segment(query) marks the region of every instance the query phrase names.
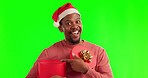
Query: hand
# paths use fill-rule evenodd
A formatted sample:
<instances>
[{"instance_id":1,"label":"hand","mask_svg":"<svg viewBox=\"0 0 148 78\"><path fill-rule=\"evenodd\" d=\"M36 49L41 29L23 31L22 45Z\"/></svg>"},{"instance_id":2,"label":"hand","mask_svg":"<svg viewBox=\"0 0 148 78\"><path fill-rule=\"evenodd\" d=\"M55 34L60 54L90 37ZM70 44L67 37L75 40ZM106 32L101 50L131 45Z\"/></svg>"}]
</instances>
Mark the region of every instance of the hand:
<instances>
[{"instance_id":1,"label":"hand","mask_svg":"<svg viewBox=\"0 0 148 78\"><path fill-rule=\"evenodd\" d=\"M87 65L85 65L84 61L80 58L75 55L73 55L74 59L64 59L60 61L65 62L66 62L70 64L72 69L77 72L80 72L84 74L87 73L87 72L89 68Z\"/></svg>"},{"instance_id":2,"label":"hand","mask_svg":"<svg viewBox=\"0 0 148 78\"><path fill-rule=\"evenodd\" d=\"M63 77L56 75L51 77L49 78L63 78Z\"/></svg>"}]
</instances>

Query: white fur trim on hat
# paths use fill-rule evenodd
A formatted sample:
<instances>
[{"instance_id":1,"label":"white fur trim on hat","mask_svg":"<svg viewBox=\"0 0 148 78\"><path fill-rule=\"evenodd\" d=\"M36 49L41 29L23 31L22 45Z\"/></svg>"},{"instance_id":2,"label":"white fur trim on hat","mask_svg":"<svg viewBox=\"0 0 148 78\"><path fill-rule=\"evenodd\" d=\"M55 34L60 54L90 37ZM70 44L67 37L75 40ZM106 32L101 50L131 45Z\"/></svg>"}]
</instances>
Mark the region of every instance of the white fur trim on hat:
<instances>
[{"instance_id":1,"label":"white fur trim on hat","mask_svg":"<svg viewBox=\"0 0 148 78\"><path fill-rule=\"evenodd\" d=\"M66 10L61 13L58 18L57 22L54 21L54 25L55 27L59 27L60 26L59 22L62 21L60 20L69 14L76 13L80 15L80 14L77 9L73 8L70 8Z\"/></svg>"}]
</instances>

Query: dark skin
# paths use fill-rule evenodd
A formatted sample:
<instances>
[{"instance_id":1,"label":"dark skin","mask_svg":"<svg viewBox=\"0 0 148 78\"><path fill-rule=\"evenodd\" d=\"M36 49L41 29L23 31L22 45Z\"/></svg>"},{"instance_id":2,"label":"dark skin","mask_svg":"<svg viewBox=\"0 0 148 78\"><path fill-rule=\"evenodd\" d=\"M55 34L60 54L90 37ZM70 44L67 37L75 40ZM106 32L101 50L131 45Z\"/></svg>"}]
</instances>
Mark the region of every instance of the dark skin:
<instances>
[{"instance_id":1,"label":"dark skin","mask_svg":"<svg viewBox=\"0 0 148 78\"><path fill-rule=\"evenodd\" d=\"M63 18L60 23L59 30L62 32L64 32L66 44L67 43L71 45L80 44L84 41L80 40L80 36L82 31L82 25L81 21L80 16L79 14L73 13L74 14L70 14ZM87 73L87 72L89 68L87 65L85 65L84 61L80 58L74 55L73 54L74 59L63 59L60 61L65 62L66 62L70 64L72 69L74 70L72 71L80 72L84 74ZM55 75L57 76L50 77L53 78L62 78L62 77ZM77 34L73 33L77 31Z\"/></svg>"},{"instance_id":2,"label":"dark skin","mask_svg":"<svg viewBox=\"0 0 148 78\"><path fill-rule=\"evenodd\" d=\"M63 31L65 36L65 41L69 44L73 44L71 45L76 44L77 44L81 42L80 40L80 36L82 31L82 27L81 20L79 14L73 13L74 14L70 14L63 18L60 23L59 29L62 33ZM78 32L77 36L79 37L74 37L72 36L72 32L75 32L73 31L78 31Z\"/></svg>"}]
</instances>

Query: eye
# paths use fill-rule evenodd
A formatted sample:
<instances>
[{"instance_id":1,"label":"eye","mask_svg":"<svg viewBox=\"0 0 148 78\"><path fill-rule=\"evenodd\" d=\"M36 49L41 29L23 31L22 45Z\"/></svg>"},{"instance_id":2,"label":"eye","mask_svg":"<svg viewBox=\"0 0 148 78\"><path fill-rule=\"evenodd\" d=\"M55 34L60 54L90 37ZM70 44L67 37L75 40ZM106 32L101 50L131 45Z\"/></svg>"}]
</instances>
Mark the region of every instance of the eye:
<instances>
[{"instance_id":1,"label":"eye","mask_svg":"<svg viewBox=\"0 0 148 78\"><path fill-rule=\"evenodd\" d=\"M81 22L82 21L78 20L77 19L76 24L80 24Z\"/></svg>"},{"instance_id":2,"label":"eye","mask_svg":"<svg viewBox=\"0 0 148 78\"><path fill-rule=\"evenodd\" d=\"M71 22L66 22L66 25L71 26L72 25Z\"/></svg>"}]
</instances>

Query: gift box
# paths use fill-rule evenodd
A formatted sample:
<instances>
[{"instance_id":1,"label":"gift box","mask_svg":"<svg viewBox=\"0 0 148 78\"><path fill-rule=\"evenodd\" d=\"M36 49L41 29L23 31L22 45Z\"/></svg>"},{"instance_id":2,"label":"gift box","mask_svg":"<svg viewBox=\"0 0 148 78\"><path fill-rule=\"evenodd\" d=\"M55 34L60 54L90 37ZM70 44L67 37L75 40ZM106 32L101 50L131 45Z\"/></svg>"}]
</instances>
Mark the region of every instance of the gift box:
<instances>
[{"instance_id":1,"label":"gift box","mask_svg":"<svg viewBox=\"0 0 148 78\"><path fill-rule=\"evenodd\" d=\"M60 76L65 77L66 73L66 63L64 62L59 61L61 60L42 60L38 62L38 78L49 78L55 75L59 75Z\"/></svg>"},{"instance_id":2,"label":"gift box","mask_svg":"<svg viewBox=\"0 0 148 78\"><path fill-rule=\"evenodd\" d=\"M86 62L84 63L90 67L94 67L96 64L96 60L95 62L96 58L95 60L96 56L95 58L93 51L92 53L90 50L83 46L79 45L77 46L76 46L71 50L70 55L70 59L74 59L73 55L74 55L82 59L84 60L82 61ZM88 60L82 57L86 57L84 56L89 57L91 59L89 60ZM81 55L85 55L83 56ZM85 53L83 53L83 52L84 52Z\"/></svg>"}]
</instances>

